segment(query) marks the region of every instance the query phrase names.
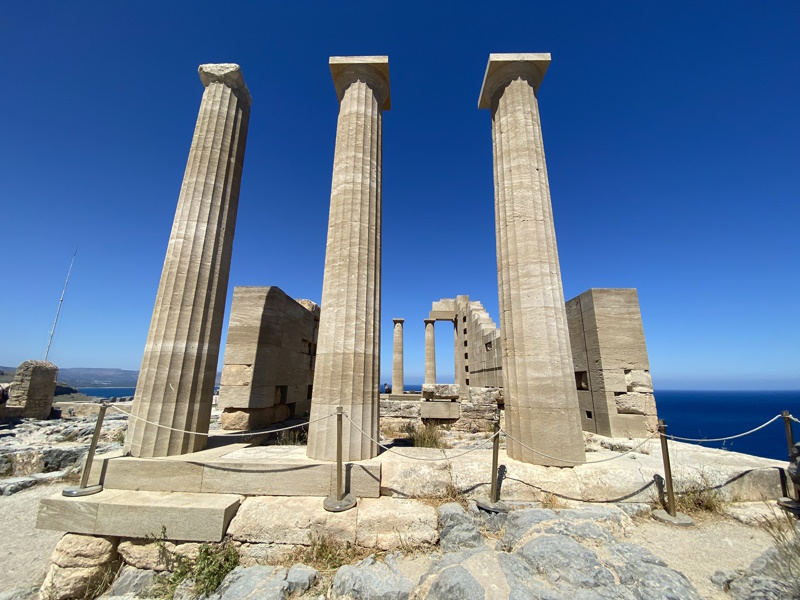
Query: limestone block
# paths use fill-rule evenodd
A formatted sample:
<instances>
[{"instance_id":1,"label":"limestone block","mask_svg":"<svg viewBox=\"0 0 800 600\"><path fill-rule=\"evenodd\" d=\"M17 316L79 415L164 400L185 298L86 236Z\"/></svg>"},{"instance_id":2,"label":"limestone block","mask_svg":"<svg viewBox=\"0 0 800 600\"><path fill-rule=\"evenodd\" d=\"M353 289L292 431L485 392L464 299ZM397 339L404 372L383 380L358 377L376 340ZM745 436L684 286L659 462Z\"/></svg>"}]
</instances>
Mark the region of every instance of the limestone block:
<instances>
[{"instance_id":1,"label":"limestone block","mask_svg":"<svg viewBox=\"0 0 800 600\"><path fill-rule=\"evenodd\" d=\"M615 394L614 398L618 414L653 415L656 413L655 400L652 393L641 393L629 392L631 393Z\"/></svg>"},{"instance_id":2,"label":"limestone block","mask_svg":"<svg viewBox=\"0 0 800 600\"><path fill-rule=\"evenodd\" d=\"M481 431L493 431L495 421L499 418L498 399L501 391L497 388L491 388L469 387L469 398L460 402L460 418L454 425L454 429L462 431L469 431L475 433Z\"/></svg>"},{"instance_id":3,"label":"limestone block","mask_svg":"<svg viewBox=\"0 0 800 600\"><path fill-rule=\"evenodd\" d=\"M641 370L629 370L625 372L625 378L627 391L632 392L647 392L652 393L653 391L652 380L649 371Z\"/></svg>"},{"instance_id":4,"label":"limestone block","mask_svg":"<svg viewBox=\"0 0 800 600\"><path fill-rule=\"evenodd\" d=\"M134 490L145 489L149 491L174 492L191 492L200 490L203 478L203 465L198 463L182 461L154 461L147 459L140 459L129 457L121 457L110 460L105 468L104 484L106 488L114 490Z\"/></svg>"},{"instance_id":5,"label":"limestone block","mask_svg":"<svg viewBox=\"0 0 800 600\"><path fill-rule=\"evenodd\" d=\"M425 419L457 420L460 416L460 403L447 400L443 401L435 400L421 402L420 413L420 418Z\"/></svg>"},{"instance_id":6,"label":"limestone block","mask_svg":"<svg viewBox=\"0 0 800 600\"><path fill-rule=\"evenodd\" d=\"M220 383L221 386L249 386L253 377L253 366L249 364L225 364L223 367Z\"/></svg>"},{"instance_id":7,"label":"limestone block","mask_svg":"<svg viewBox=\"0 0 800 600\"><path fill-rule=\"evenodd\" d=\"M422 396L426 399L458 399L460 394L460 386L457 384L423 384L422 389Z\"/></svg>"},{"instance_id":8,"label":"limestone block","mask_svg":"<svg viewBox=\"0 0 800 600\"><path fill-rule=\"evenodd\" d=\"M143 569L157 571L166 571L172 568L170 557L175 551L176 547L174 543L167 541L163 541L158 544L152 541L141 539L124 540L119 544L118 551L125 563L139 569Z\"/></svg>"},{"instance_id":9,"label":"limestone block","mask_svg":"<svg viewBox=\"0 0 800 600\"><path fill-rule=\"evenodd\" d=\"M331 513L324 509L320 498L295 497L290 499L277 497L260 496L247 498L228 528L228 533L234 540L242 542L299 545L309 545L313 536L330 536L342 542L356 543L356 530L357 510L351 510L339 513Z\"/></svg>"},{"instance_id":10,"label":"limestone block","mask_svg":"<svg viewBox=\"0 0 800 600\"><path fill-rule=\"evenodd\" d=\"M396 400L381 398L380 404L381 412L380 410L381 418L388 417L411 419L419 418L422 404L420 401L414 401Z\"/></svg>"},{"instance_id":11,"label":"limestone block","mask_svg":"<svg viewBox=\"0 0 800 600\"><path fill-rule=\"evenodd\" d=\"M83 568L101 566L117 559L118 538L75 534L68 533L58 542L50 560L59 567L70 568L79 567Z\"/></svg>"},{"instance_id":12,"label":"limestone block","mask_svg":"<svg viewBox=\"0 0 800 600\"><path fill-rule=\"evenodd\" d=\"M90 567L65 568L52 564L40 590L40 597L49 600L72 600L84 598L87 592L92 585L104 577L109 567L105 565Z\"/></svg>"},{"instance_id":13,"label":"limestone block","mask_svg":"<svg viewBox=\"0 0 800 600\"><path fill-rule=\"evenodd\" d=\"M365 547L383 550L393 550L410 547L417 549L420 545L431 545L436 543L439 537L436 511L430 504L415 500L384 497L376 499L362 499L358 507L356 543Z\"/></svg>"},{"instance_id":14,"label":"limestone block","mask_svg":"<svg viewBox=\"0 0 800 600\"><path fill-rule=\"evenodd\" d=\"M430 498L441 496L452 482L452 472L445 461L416 461L396 454L386 453L380 456L382 467L381 494L403 498ZM413 455L431 459L438 459L442 457L442 452L437 449L415 449Z\"/></svg>"},{"instance_id":15,"label":"limestone block","mask_svg":"<svg viewBox=\"0 0 800 600\"><path fill-rule=\"evenodd\" d=\"M222 430L249 430L260 429L285 420L290 417L290 407L284 403L267 408L255 408L251 409L243 408L224 408L220 418L220 422Z\"/></svg>"},{"instance_id":16,"label":"limestone block","mask_svg":"<svg viewBox=\"0 0 800 600\"><path fill-rule=\"evenodd\" d=\"M24 416L28 418L45 419L49 418L52 407L56 384L58 369L55 365L47 361L24 361L17 369L10 390L10 394L6 404L7 409L22 408Z\"/></svg>"}]
</instances>

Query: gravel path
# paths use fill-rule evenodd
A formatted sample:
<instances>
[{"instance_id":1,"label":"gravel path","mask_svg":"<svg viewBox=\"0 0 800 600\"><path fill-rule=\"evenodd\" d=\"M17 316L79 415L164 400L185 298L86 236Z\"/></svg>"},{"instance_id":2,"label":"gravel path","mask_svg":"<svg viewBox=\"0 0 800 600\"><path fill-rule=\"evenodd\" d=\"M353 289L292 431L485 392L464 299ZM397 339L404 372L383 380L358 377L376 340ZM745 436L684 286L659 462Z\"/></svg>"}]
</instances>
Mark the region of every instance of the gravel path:
<instances>
[{"instance_id":1,"label":"gravel path","mask_svg":"<svg viewBox=\"0 0 800 600\"><path fill-rule=\"evenodd\" d=\"M677 527L661 523L649 518L635 519L636 526L626 540L646 547L666 562L668 566L681 572L689 578L701 596L709 600L731 600L729 596L711 583L710 578L716 570L746 569L755 558L774 543L767 532L756 526L745 525L732 519L714 515L693 515L697 526L691 527Z\"/></svg>"},{"instance_id":2,"label":"gravel path","mask_svg":"<svg viewBox=\"0 0 800 600\"><path fill-rule=\"evenodd\" d=\"M40 499L55 494L64 487L63 482L55 485L38 485L13 495L0 497L0 592L40 585L44 579L49 568L52 551L64 533L34 528Z\"/></svg>"}]
</instances>

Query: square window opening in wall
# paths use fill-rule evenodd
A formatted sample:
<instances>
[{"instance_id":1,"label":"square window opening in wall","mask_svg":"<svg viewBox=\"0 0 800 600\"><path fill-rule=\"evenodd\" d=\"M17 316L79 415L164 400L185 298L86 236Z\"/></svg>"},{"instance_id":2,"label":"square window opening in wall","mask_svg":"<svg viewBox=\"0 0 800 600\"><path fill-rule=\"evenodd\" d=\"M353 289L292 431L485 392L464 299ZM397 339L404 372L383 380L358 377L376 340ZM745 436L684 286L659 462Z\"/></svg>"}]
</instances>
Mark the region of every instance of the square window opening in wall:
<instances>
[{"instance_id":1,"label":"square window opening in wall","mask_svg":"<svg viewBox=\"0 0 800 600\"><path fill-rule=\"evenodd\" d=\"M463 334L466 335L467 335L467 328L464 328L463 330Z\"/></svg>"},{"instance_id":2,"label":"square window opening in wall","mask_svg":"<svg viewBox=\"0 0 800 600\"><path fill-rule=\"evenodd\" d=\"M588 419L592 419L593 418L592 411L586 411L585 410L586 416Z\"/></svg>"},{"instance_id":3,"label":"square window opening in wall","mask_svg":"<svg viewBox=\"0 0 800 600\"><path fill-rule=\"evenodd\" d=\"M467 360L468 358L468 353L464 353L464 359Z\"/></svg>"},{"instance_id":4,"label":"square window opening in wall","mask_svg":"<svg viewBox=\"0 0 800 600\"><path fill-rule=\"evenodd\" d=\"M589 389L588 375L588 371L576 371L575 374L576 388L580 391L584 391Z\"/></svg>"},{"instance_id":5,"label":"square window opening in wall","mask_svg":"<svg viewBox=\"0 0 800 600\"><path fill-rule=\"evenodd\" d=\"M313 389L313 385L308 385L307 388L307 399L310 400L312 399Z\"/></svg>"},{"instance_id":6,"label":"square window opening in wall","mask_svg":"<svg viewBox=\"0 0 800 600\"><path fill-rule=\"evenodd\" d=\"M466 315L465 314L462 318L462 322L465 323L466 323L467 319Z\"/></svg>"},{"instance_id":7,"label":"square window opening in wall","mask_svg":"<svg viewBox=\"0 0 800 600\"><path fill-rule=\"evenodd\" d=\"M466 379L465 382L466 385L469 385L469 379Z\"/></svg>"},{"instance_id":8,"label":"square window opening in wall","mask_svg":"<svg viewBox=\"0 0 800 600\"><path fill-rule=\"evenodd\" d=\"M490 341L485 344L485 349L486 351L490 351L492 348L492 342Z\"/></svg>"},{"instance_id":9,"label":"square window opening in wall","mask_svg":"<svg viewBox=\"0 0 800 600\"><path fill-rule=\"evenodd\" d=\"M274 403L275 405L282 404L286 404L288 397L288 386L275 386L275 398Z\"/></svg>"},{"instance_id":10,"label":"square window opening in wall","mask_svg":"<svg viewBox=\"0 0 800 600\"><path fill-rule=\"evenodd\" d=\"M469 367L468 365L464 365L466 366L464 367L466 372L469 372Z\"/></svg>"},{"instance_id":11,"label":"square window opening in wall","mask_svg":"<svg viewBox=\"0 0 800 600\"><path fill-rule=\"evenodd\" d=\"M467 347L468 345L468 343L466 339L464 342L464 346Z\"/></svg>"}]
</instances>

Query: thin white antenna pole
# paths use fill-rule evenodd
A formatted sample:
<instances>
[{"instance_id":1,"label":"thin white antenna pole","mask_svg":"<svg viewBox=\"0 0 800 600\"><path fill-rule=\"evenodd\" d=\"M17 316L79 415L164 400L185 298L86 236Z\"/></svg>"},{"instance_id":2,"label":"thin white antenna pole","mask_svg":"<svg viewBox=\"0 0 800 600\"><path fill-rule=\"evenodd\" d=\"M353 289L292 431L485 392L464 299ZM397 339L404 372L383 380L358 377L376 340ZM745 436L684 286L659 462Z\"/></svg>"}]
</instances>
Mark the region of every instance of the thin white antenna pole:
<instances>
[{"instance_id":1,"label":"thin white antenna pole","mask_svg":"<svg viewBox=\"0 0 800 600\"><path fill-rule=\"evenodd\" d=\"M59 302L57 311L52 329L49 338L44 358L45 362L47 360L49 353L56 326L60 313L71 272L78 249L77 246L72 258Z\"/></svg>"}]
</instances>

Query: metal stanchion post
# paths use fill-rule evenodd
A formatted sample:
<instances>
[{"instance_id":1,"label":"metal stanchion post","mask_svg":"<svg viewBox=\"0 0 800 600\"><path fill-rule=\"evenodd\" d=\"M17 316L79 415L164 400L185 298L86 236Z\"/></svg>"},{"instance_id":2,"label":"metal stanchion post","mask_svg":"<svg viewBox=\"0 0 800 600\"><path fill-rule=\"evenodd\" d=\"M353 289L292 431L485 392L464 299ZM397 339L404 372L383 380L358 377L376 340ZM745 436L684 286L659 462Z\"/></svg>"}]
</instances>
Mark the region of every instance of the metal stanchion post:
<instances>
[{"instance_id":1,"label":"metal stanchion post","mask_svg":"<svg viewBox=\"0 0 800 600\"><path fill-rule=\"evenodd\" d=\"M676 509L674 492L668 448L668 441L666 437L666 425L664 419L658 419L658 430L660 434L662 454L665 476L667 496L667 512L672 517L676 517Z\"/></svg>"},{"instance_id":2,"label":"metal stanchion post","mask_svg":"<svg viewBox=\"0 0 800 600\"><path fill-rule=\"evenodd\" d=\"M490 495L488 502L484 500L477 500L476 503L478 507L490 512L508 512L508 507L499 501L498 463L499 461L499 446L500 442L499 433L499 418L495 423L494 431L493 450L492 462L491 485Z\"/></svg>"},{"instance_id":3,"label":"metal stanchion post","mask_svg":"<svg viewBox=\"0 0 800 600\"><path fill-rule=\"evenodd\" d=\"M62 492L62 496L73 497L77 497L91 495L102 491L103 487L101 484L87 486L95 452L101 431L105 413L108 405L102 402L97 418L95 428L83 469L81 480L79 487L67 487Z\"/></svg>"},{"instance_id":4,"label":"metal stanchion post","mask_svg":"<svg viewBox=\"0 0 800 600\"><path fill-rule=\"evenodd\" d=\"M781 415L784 421L790 462L792 459L792 453L794 446L794 439L791 418L791 414L788 410L784 410ZM790 481L789 483L795 499L800 501L800 488L794 485L794 483Z\"/></svg>"},{"instance_id":5,"label":"metal stanchion post","mask_svg":"<svg viewBox=\"0 0 800 600\"><path fill-rule=\"evenodd\" d=\"M324 509L330 512L342 512L350 509L356 506L357 501L353 495L344 493L342 449L342 430L343 408L338 405L337 410L337 461L336 465L337 473L337 491L335 495L328 496L323 503Z\"/></svg>"}]
</instances>

